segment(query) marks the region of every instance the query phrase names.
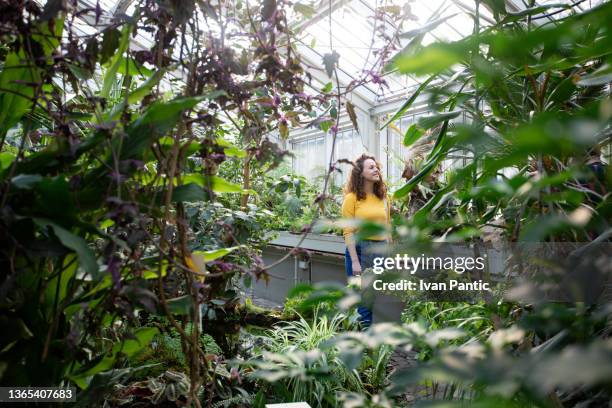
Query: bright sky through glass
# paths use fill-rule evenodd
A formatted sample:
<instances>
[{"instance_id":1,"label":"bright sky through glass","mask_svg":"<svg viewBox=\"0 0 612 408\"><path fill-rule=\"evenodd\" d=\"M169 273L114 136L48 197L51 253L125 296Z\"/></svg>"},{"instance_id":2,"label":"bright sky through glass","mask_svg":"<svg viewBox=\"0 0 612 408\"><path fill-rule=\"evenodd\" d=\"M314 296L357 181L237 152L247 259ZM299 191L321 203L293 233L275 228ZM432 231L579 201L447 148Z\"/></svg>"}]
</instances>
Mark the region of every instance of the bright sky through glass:
<instances>
[{"instance_id":1,"label":"bright sky through glass","mask_svg":"<svg viewBox=\"0 0 612 408\"><path fill-rule=\"evenodd\" d=\"M313 17L307 18L296 12L290 12L288 18L296 20L299 41L297 46L305 61L311 66L320 67L317 83L324 84L327 80L323 68L322 60L324 55L333 51L340 55L339 68L341 80L345 86L351 79L361 77L364 69L370 69L377 58L376 51L383 47L383 41L373 33L383 25L386 33L391 34L396 30L390 21L375 21L374 14L379 7L399 6L412 17L404 22L403 31L415 30L426 25L437 12L440 18L452 16L425 35L421 44L425 45L438 41L456 41L470 34L474 28L474 0L323 0L319 1L307 0L297 0L296 3L312 6L315 12ZM417 85L420 80L407 75L386 74L385 79L389 88L371 84L363 85L357 92L370 104L375 105L393 97L404 95L408 89ZM123 6L126 14L131 15L134 11L136 2L129 2L126 8L126 0L98 0L103 13L101 23L107 23L119 6ZM132 39L131 49L150 49L154 39L147 33L139 29L137 37ZM79 19L75 23L83 35L94 35L104 27L91 27L91 14L86 18ZM482 4L480 10L480 26L486 26L494 22L492 13ZM579 4L573 8L578 12L600 5L604 0L578 0ZM506 0L506 9L515 11L526 8L521 0ZM541 18L542 23L549 22L572 11L553 8L550 12L561 11L550 18ZM543 5L564 3L569 5L576 2L568 0L538 0L537 5ZM96 8L96 0L79 0L83 8ZM262 3L258 0L246 0L254 10ZM403 39L401 46L405 46L410 39ZM330 5L332 9L331 20L329 13ZM217 27L205 27L214 31ZM178 49L175 56L179 56ZM233 4L230 0L227 4Z\"/></svg>"}]
</instances>

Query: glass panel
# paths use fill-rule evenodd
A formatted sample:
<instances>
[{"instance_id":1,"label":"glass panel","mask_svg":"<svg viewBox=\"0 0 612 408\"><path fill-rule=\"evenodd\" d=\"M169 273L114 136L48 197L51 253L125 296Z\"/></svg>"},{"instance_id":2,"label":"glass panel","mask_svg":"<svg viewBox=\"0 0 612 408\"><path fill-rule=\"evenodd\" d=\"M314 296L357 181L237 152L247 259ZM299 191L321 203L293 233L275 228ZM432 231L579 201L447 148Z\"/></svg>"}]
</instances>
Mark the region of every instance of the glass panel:
<instances>
[{"instance_id":1,"label":"glass panel","mask_svg":"<svg viewBox=\"0 0 612 408\"><path fill-rule=\"evenodd\" d=\"M338 133L336 142L336 146L334 158L336 161L340 159L346 159L352 161L354 160L363 153L367 151L362 140L362 136L351 128ZM339 167L343 173L336 173L334 176L334 183L339 186L344 185L346 182L352 167L348 164L340 163Z\"/></svg>"},{"instance_id":2,"label":"glass panel","mask_svg":"<svg viewBox=\"0 0 612 408\"><path fill-rule=\"evenodd\" d=\"M291 143L291 149L295 156L293 160L293 171L297 174L302 175L311 180L313 180L320 175L324 174L326 161L325 156L325 139L322 135L314 138L293 143Z\"/></svg>"}]
</instances>

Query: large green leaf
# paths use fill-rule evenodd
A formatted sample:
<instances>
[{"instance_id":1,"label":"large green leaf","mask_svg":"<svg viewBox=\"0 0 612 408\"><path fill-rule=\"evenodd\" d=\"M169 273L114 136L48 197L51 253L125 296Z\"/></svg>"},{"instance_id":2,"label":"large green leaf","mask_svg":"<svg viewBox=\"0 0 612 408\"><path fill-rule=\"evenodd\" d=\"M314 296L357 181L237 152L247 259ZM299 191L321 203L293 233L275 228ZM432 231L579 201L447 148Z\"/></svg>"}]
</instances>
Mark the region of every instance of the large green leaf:
<instances>
[{"instance_id":1,"label":"large green leaf","mask_svg":"<svg viewBox=\"0 0 612 408\"><path fill-rule=\"evenodd\" d=\"M126 24L123 28L119 45L113 57L110 58L108 65L109 65L104 75L103 84L99 95L104 98L108 98L113 85L116 81L116 76L123 59L123 55L127 49L129 44L129 38L132 27L130 24Z\"/></svg>"},{"instance_id":2,"label":"large green leaf","mask_svg":"<svg viewBox=\"0 0 612 408\"><path fill-rule=\"evenodd\" d=\"M220 177L216 176L205 176L198 174L189 174L184 177L183 181L187 183L191 182L196 184L205 189L209 188L213 191L217 193L240 193L244 192L243 188L239 185L230 182Z\"/></svg>"},{"instance_id":3,"label":"large green leaf","mask_svg":"<svg viewBox=\"0 0 612 408\"><path fill-rule=\"evenodd\" d=\"M78 264L78 260L75 254L68 254L62 263L62 270L58 272L56 276L49 280L45 292L45 302L49 318L51 317L55 307L63 302L68 293L68 286L73 277L75 276Z\"/></svg>"},{"instance_id":4,"label":"large green leaf","mask_svg":"<svg viewBox=\"0 0 612 408\"><path fill-rule=\"evenodd\" d=\"M193 298L189 295L184 295L179 297L170 299L167 302L169 310L172 315L190 315L193 309Z\"/></svg>"},{"instance_id":5,"label":"large green leaf","mask_svg":"<svg viewBox=\"0 0 612 408\"><path fill-rule=\"evenodd\" d=\"M44 214L45 217L56 220L69 220L76 219L76 209L71 196L69 182L62 176L58 176L53 178L47 177L42 179L35 187L37 198L35 205L35 211L39 214Z\"/></svg>"},{"instance_id":6,"label":"large green leaf","mask_svg":"<svg viewBox=\"0 0 612 408\"><path fill-rule=\"evenodd\" d=\"M205 190L196 183L189 183L179 186L175 187L172 193L172 202L193 202L206 201L210 199L208 195Z\"/></svg>"},{"instance_id":7,"label":"large green leaf","mask_svg":"<svg viewBox=\"0 0 612 408\"><path fill-rule=\"evenodd\" d=\"M19 174L11 179L11 183L16 187L20 189L31 189L37 185L37 184L43 180L42 176L38 174Z\"/></svg>"},{"instance_id":8,"label":"large green leaf","mask_svg":"<svg viewBox=\"0 0 612 408\"><path fill-rule=\"evenodd\" d=\"M44 21L35 26L29 41L38 45L37 49L42 50L43 54L36 56L36 63L29 58L22 47L18 52L12 52L7 55L0 73L0 137L4 136L10 129L16 125L24 114L32 107L35 94L35 88L32 84L38 84L42 85L42 81L40 64L48 62L53 51L58 47L63 27L63 18L53 21Z\"/></svg>"},{"instance_id":9,"label":"large green leaf","mask_svg":"<svg viewBox=\"0 0 612 408\"><path fill-rule=\"evenodd\" d=\"M141 85L136 89L129 94L127 98L127 104L133 104L139 102L143 98L150 93L154 86L156 86L160 81L165 73L165 70L161 69L156 71ZM121 102L113 106L112 110L107 115L105 119L108 120L115 120L121 113L125 109L126 105L126 100L122 98Z\"/></svg>"},{"instance_id":10,"label":"large green leaf","mask_svg":"<svg viewBox=\"0 0 612 408\"><path fill-rule=\"evenodd\" d=\"M416 175L406 182L406 184L394 192L394 198L401 198L405 196L421 181L438 165L445 156L444 154L438 154L431 158L420 170Z\"/></svg>"},{"instance_id":11,"label":"large green leaf","mask_svg":"<svg viewBox=\"0 0 612 408\"><path fill-rule=\"evenodd\" d=\"M404 137L403 143L405 146L409 146L415 143L420 137L424 135L426 131L444 122L440 135L444 135L448 126L448 121L460 115L463 112L458 110L457 111L445 112L433 115L422 117L418 119L417 123L412 125L407 131ZM440 138L439 136L434 149L438 146Z\"/></svg>"},{"instance_id":12,"label":"large green leaf","mask_svg":"<svg viewBox=\"0 0 612 408\"><path fill-rule=\"evenodd\" d=\"M234 145L229 142L223 138L221 138L221 137L217 139L217 144L224 148L224 154L227 156L233 157L242 158L246 156L246 154L245 150L241 149Z\"/></svg>"},{"instance_id":13,"label":"large green leaf","mask_svg":"<svg viewBox=\"0 0 612 408\"><path fill-rule=\"evenodd\" d=\"M464 60L468 54L470 45L466 42L456 42L454 43L435 43L412 54L407 53L399 56L395 62L395 67L402 73L411 73L419 75L433 74L437 74Z\"/></svg>"},{"instance_id":14,"label":"large green leaf","mask_svg":"<svg viewBox=\"0 0 612 408\"><path fill-rule=\"evenodd\" d=\"M127 129L127 137L123 142L121 152L121 158L125 159L139 156L143 151L149 147L160 137L164 135L172 129L180 119L183 112L192 108L209 96L197 96L199 97L179 98L166 102L158 102L150 106L142 116L131 124Z\"/></svg>"},{"instance_id":15,"label":"large green leaf","mask_svg":"<svg viewBox=\"0 0 612 408\"><path fill-rule=\"evenodd\" d=\"M230 182L220 177L216 176L212 176L210 179L212 186L213 191L220 193L241 193L244 191L242 187L236 184Z\"/></svg>"},{"instance_id":16,"label":"large green leaf","mask_svg":"<svg viewBox=\"0 0 612 408\"><path fill-rule=\"evenodd\" d=\"M114 345L109 353L103 355L90 366L85 366L78 370L73 374L68 377L77 384L82 389L86 388L91 377L98 373L104 372L110 370L116 362L120 354L124 355L129 358L147 346L158 332L158 328L146 327L135 330L133 334L133 338L129 338Z\"/></svg>"},{"instance_id":17,"label":"large green leaf","mask_svg":"<svg viewBox=\"0 0 612 408\"><path fill-rule=\"evenodd\" d=\"M192 253L192 257L200 257L203 262L210 262L214 260L218 259L230 253L239 248L239 246L234 246L236 247L220 248L215 250L205 251L195 251Z\"/></svg>"},{"instance_id":18,"label":"large green leaf","mask_svg":"<svg viewBox=\"0 0 612 408\"><path fill-rule=\"evenodd\" d=\"M419 86L411 96L391 118L381 127L381 131L383 129L391 123L398 119L409 109L420 94L426 87L436 76L436 75L431 76Z\"/></svg>"},{"instance_id":19,"label":"large green leaf","mask_svg":"<svg viewBox=\"0 0 612 408\"><path fill-rule=\"evenodd\" d=\"M256 195L254 190L245 190L240 186L217 176L205 176L198 174L190 174L183 177L183 184L174 188L172 196L172 201L177 202L190 202L205 201L210 198L207 192L209 189L216 193L238 193L249 192Z\"/></svg>"},{"instance_id":20,"label":"large green leaf","mask_svg":"<svg viewBox=\"0 0 612 408\"><path fill-rule=\"evenodd\" d=\"M421 129L426 130L430 129L436 126L441 123L455 118L459 116L463 112L460 110L456 110L449 112L443 112L435 114L422 117L418 118L418 125Z\"/></svg>"},{"instance_id":21,"label":"large green leaf","mask_svg":"<svg viewBox=\"0 0 612 408\"><path fill-rule=\"evenodd\" d=\"M1 153L0 154L0 174L5 170L9 168L14 160L15 159L15 155L7 152L3 152Z\"/></svg>"},{"instance_id":22,"label":"large green leaf","mask_svg":"<svg viewBox=\"0 0 612 408\"><path fill-rule=\"evenodd\" d=\"M99 277L99 270L95 254L84 239L74 234L50 220L39 218L34 218L34 220L40 227L51 227L57 237L64 246L75 251L78 257L81 267L96 281Z\"/></svg>"}]
</instances>

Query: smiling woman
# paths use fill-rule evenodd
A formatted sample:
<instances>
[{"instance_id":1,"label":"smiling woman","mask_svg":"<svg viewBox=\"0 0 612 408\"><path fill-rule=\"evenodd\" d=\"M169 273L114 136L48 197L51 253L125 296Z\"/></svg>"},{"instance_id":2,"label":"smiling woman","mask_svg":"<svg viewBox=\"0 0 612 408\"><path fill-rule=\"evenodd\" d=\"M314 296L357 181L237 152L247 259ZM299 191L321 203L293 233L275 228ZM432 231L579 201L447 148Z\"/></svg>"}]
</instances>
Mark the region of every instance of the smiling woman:
<instances>
[{"instance_id":1,"label":"smiling woman","mask_svg":"<svg viewBox=\"0 0 612 408\"><path fill-rule=\"evenodd\" d=\"M347 219L354 219L362 221L369 221L387 225L390 219L389 206L387 198L387 188L383 180L379 164L373 156L362 154L354 162L345 190L345 194L342 209L342 218ZM356 241L354 235L357 231L353 228L348 227L343 230L346 244L345 263L347 276L359 276L363 268L372 267L374 258L380 254L380 244L387 240L387 236L383 235L372 236ZM362 325L367 328L372 322L372 311L363 305L358 307Z\"/></svg>"}]
</instances>

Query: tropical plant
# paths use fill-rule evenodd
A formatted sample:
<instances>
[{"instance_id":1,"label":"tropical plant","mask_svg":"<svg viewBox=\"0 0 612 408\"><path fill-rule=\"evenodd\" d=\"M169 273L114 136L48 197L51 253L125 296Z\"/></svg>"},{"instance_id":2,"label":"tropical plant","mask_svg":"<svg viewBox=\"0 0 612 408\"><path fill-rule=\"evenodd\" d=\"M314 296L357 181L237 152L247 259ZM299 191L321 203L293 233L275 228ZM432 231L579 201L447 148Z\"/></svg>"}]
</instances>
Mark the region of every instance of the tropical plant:
<instances>
[{"instance_id":1,"label":"tropical plant","mask_svg":"<svg viewBox=\"0 0 612 408\"><path fill-rule=\"evenodd\" d=\"M282 2L221 12L204 3L171 3L146 0L137 3L133 16L111 15L99 8L81 10L80 4L51 0L42 8L31 2L14 2L14 14L19 20L2 30L2 70L0 74L0 163L0 242L1 321L8 329L1 338L2 384L21 385L77 384L79 388L109 386L108 380L122 374L129 359L154 339L157 329L139 326L138 312L164 315L181 337L182 349L190 366L188 402L198 405L200 388L208 381L209 365L199 342L200 305L218 296L203 279L209 264L236 249L211 246L201 253L190 243L184 203L215 200L219 194L234 194L246 197L251 193L217 175L219 163L229 160L276 162L278 150L264 135L287 122L279 119L286 114L298 121L299 113L310 112L310 101L300 96L303 84L300 60L295 53L281 58L275 43L277 31L290 34ZM209 26L231 26L246 39L262 46L237 52L225 41L228 33L210 28L220 38L196 41L194 25L203 13ZM147 32L156 39L150 48L137 51L130 46L132 36ZM96 35L82 35L74 22L83 17L95 22ZM243 134L246 146L242 152L229 141L228 133ZM190 334L177 319L195 323ZM90 399L101 393L87 392L89 404L100 403ZM116 333L115 337L105 339L104 332ZM172 82L175 91L165 91ZM261 266L252 267L261 275ZM267 39L258 35L265 30Z\"/></svg>"},{"instance_id":2,"label":"tropical plant","mask_svg":"<svg viewBox=\"0 0 612 408\"><path fill-rule=\"evenodd\" d=\"M280 164L288 153L271 141L273 132L285 139L291 127L313 124L335 137L343 98L338 82L308 96L304 91L307 80L287 17L293 4L284 0L237 4L143 0L132 3L132 15L127 17L128 3L122 2L115 11L84 7L84 3L49 0L42 8L35 2L12 1L2 19L0 61L0 320L7 329L0 339L0 384L5 385L56 385L72 383L79 387L82 404L97 405L112 384L127 379L138 367L129 366L158 334L157 328L142 326L141 313L164 316L180 337L181 349L188 367L189 388L185 403L200 406L200 399L213 403L216 379L210 356L202 349L201 328L225 330L214 323L216 312L232 310L237 304L230 283L239 273L259 278L267 273L251 245L263 245L271 221L262 206L255 207L257 178ZM330 79L338 66L337 53L329 53L323 61ZM150 43L135 45L133 38L150 38ZM232 201L241 203L225 210L218 205ZM90 35L80 30L84 22L94 31ZM213 218L201 222L199 210ZM327 180L319 197L326 200Z\"/></svg>"},{"instance_id":3,"label":"tropical plant","mask_svg":"<svg viewBox=\"0 0 612 408\"><path fill-rule=\"evenodd\" d=\"M603 91L610 80L609 69L610 50L603 45L609 40L610 30L604 22L610 18L610 3L605 3L586 12L569 15L552 23L543 23L540 16L558 5L531 8L515 16L496 4L486 2L496 10L497 22L483 28L475 17L474 34L454 43L436 43L423 47L416 46L394 58L394 66L399 72L429 76L388 123L398 118L419 98L427 99L434 114L419 119L404 135L404 145L411 146L433 129L433 146L424 163L405 185L395 192L395 197L403 197L411 191L450 154L459 153L470 157L469 164L448 176L446 182L413 217L412 224L423 229L426 234L432 231L451 240L479 236L486 225L502 229L509 240L539 241L553 237L558 240L587 241L607 232L610 216L609 189L592 187L598 183L585 164L586 152L598 145L602 147L610 144L610 116L606 107L610 102ZM457 197L458 205L449 210L441 204ZM466 123L457 123L454 118L467 117Z\"/></svg>"},{"instance_id":4,"label":"tropical plant","mask_svg":"<svg viewBox=\"0 0 612 408\"><path fill-rule=\"evenodd\" d=\"M424 163L394 195L399 198L412 193L452 153L469 156L469 164L448 174L441 186L410 219L399 219L398 238L406 248L429 244L432 239L451 241L480 241L491 227L502 232L494 241L606 241L610 235L610 173L596 176L587 163L587 154L609 146L611 117L606 107L611 104L605 90L610 81L610 48L603 45L610 39L610 28L602 25L612 16L609 2L582 13L569 12L566 17L546 22L549 13L560 5L537 6L516 14L506 10L502 3L476 1L474 34L453 43L437 42L421 48L418 35L409 49L394 58L392 66L400 72L424 76L424 81L388 123L400 118L419 98L426 100L433 112L411 125L404 136L404 146L432 143ZM485 311L490 306L459 304L453 307L411 299L404 315L406 322L421 321L431 328L459 326L470 333L470 339L456 338L443 347L419 347L428 363L394 378L398 389L416 382L430 385L429 399L467 399L472 404L507 406L558 406L580 402L597 404L609 397L609 385L602 373L611 368L605 363L601 371L586 369L593 377L573 376L575 359L603 358L610 346L607 332L603 329L611 317L608 305L586 308L579 304L544 304L542 300L520 307L521 314L510 312L506 303L497 315ZM493 8L496 22L486 27L480 26L479 7ZM589 333L600 335L590 342L577 335L572 318Z\"/></svg>"},{"instance_id":5,"label":"tropical plant","mask_svg":"<svg viewBox=\"0 0 612 408\"><path fill-rule=\"evenodd\" d=\"M417 322L431 330L450 328L462 329L467 336L451 344L460 345L466 343L485 340L496 330L508 327L518 319L521 313L521 308L517 305L501 301L493 304L482 302L475 303L463 302L439 302L411 300L407 304L402 314L402 321L406 323ZM434 350L425 344L419 351L418 358L422 360L429 360Z\"/></svg>"},{"instance_id":6,"label":"tropical plant","mask_svg":"<svg viewBox=\"0 0 612 408\"><path fill-rule=\"evenodd\" d=\"M107 397L106 401L113 406L143 406L158 405L167 401L171 403L183 403L187 401L190 387L189 378L183 373L167 370L156 378L152 378L145 381L133 383L127 385L115 384L112 395Z\"/></svg>"},{"instance_id":7,"label":"tropical plant","mask_svg":"<svg viewBox=\"0 0 612 408\"><path fill-rule=\"evenodd\" d=\"M339 406L339 395L344 392L352 392L364 394L378 391L385 386L388 374L387 363L393 350L386 346L378 347L369 354L358 367L348 366L336 348L329 347L327 343L343 332L358 327L355 318L349 320L345 314L337 313L333 315L321 314L316 308L312 320L301 319L276 326L262 337L262 348L245 365L253 369L248 377L269 383L275 394L286 401L307 401L316 407Z\"/></svg>"}]
</instances>

